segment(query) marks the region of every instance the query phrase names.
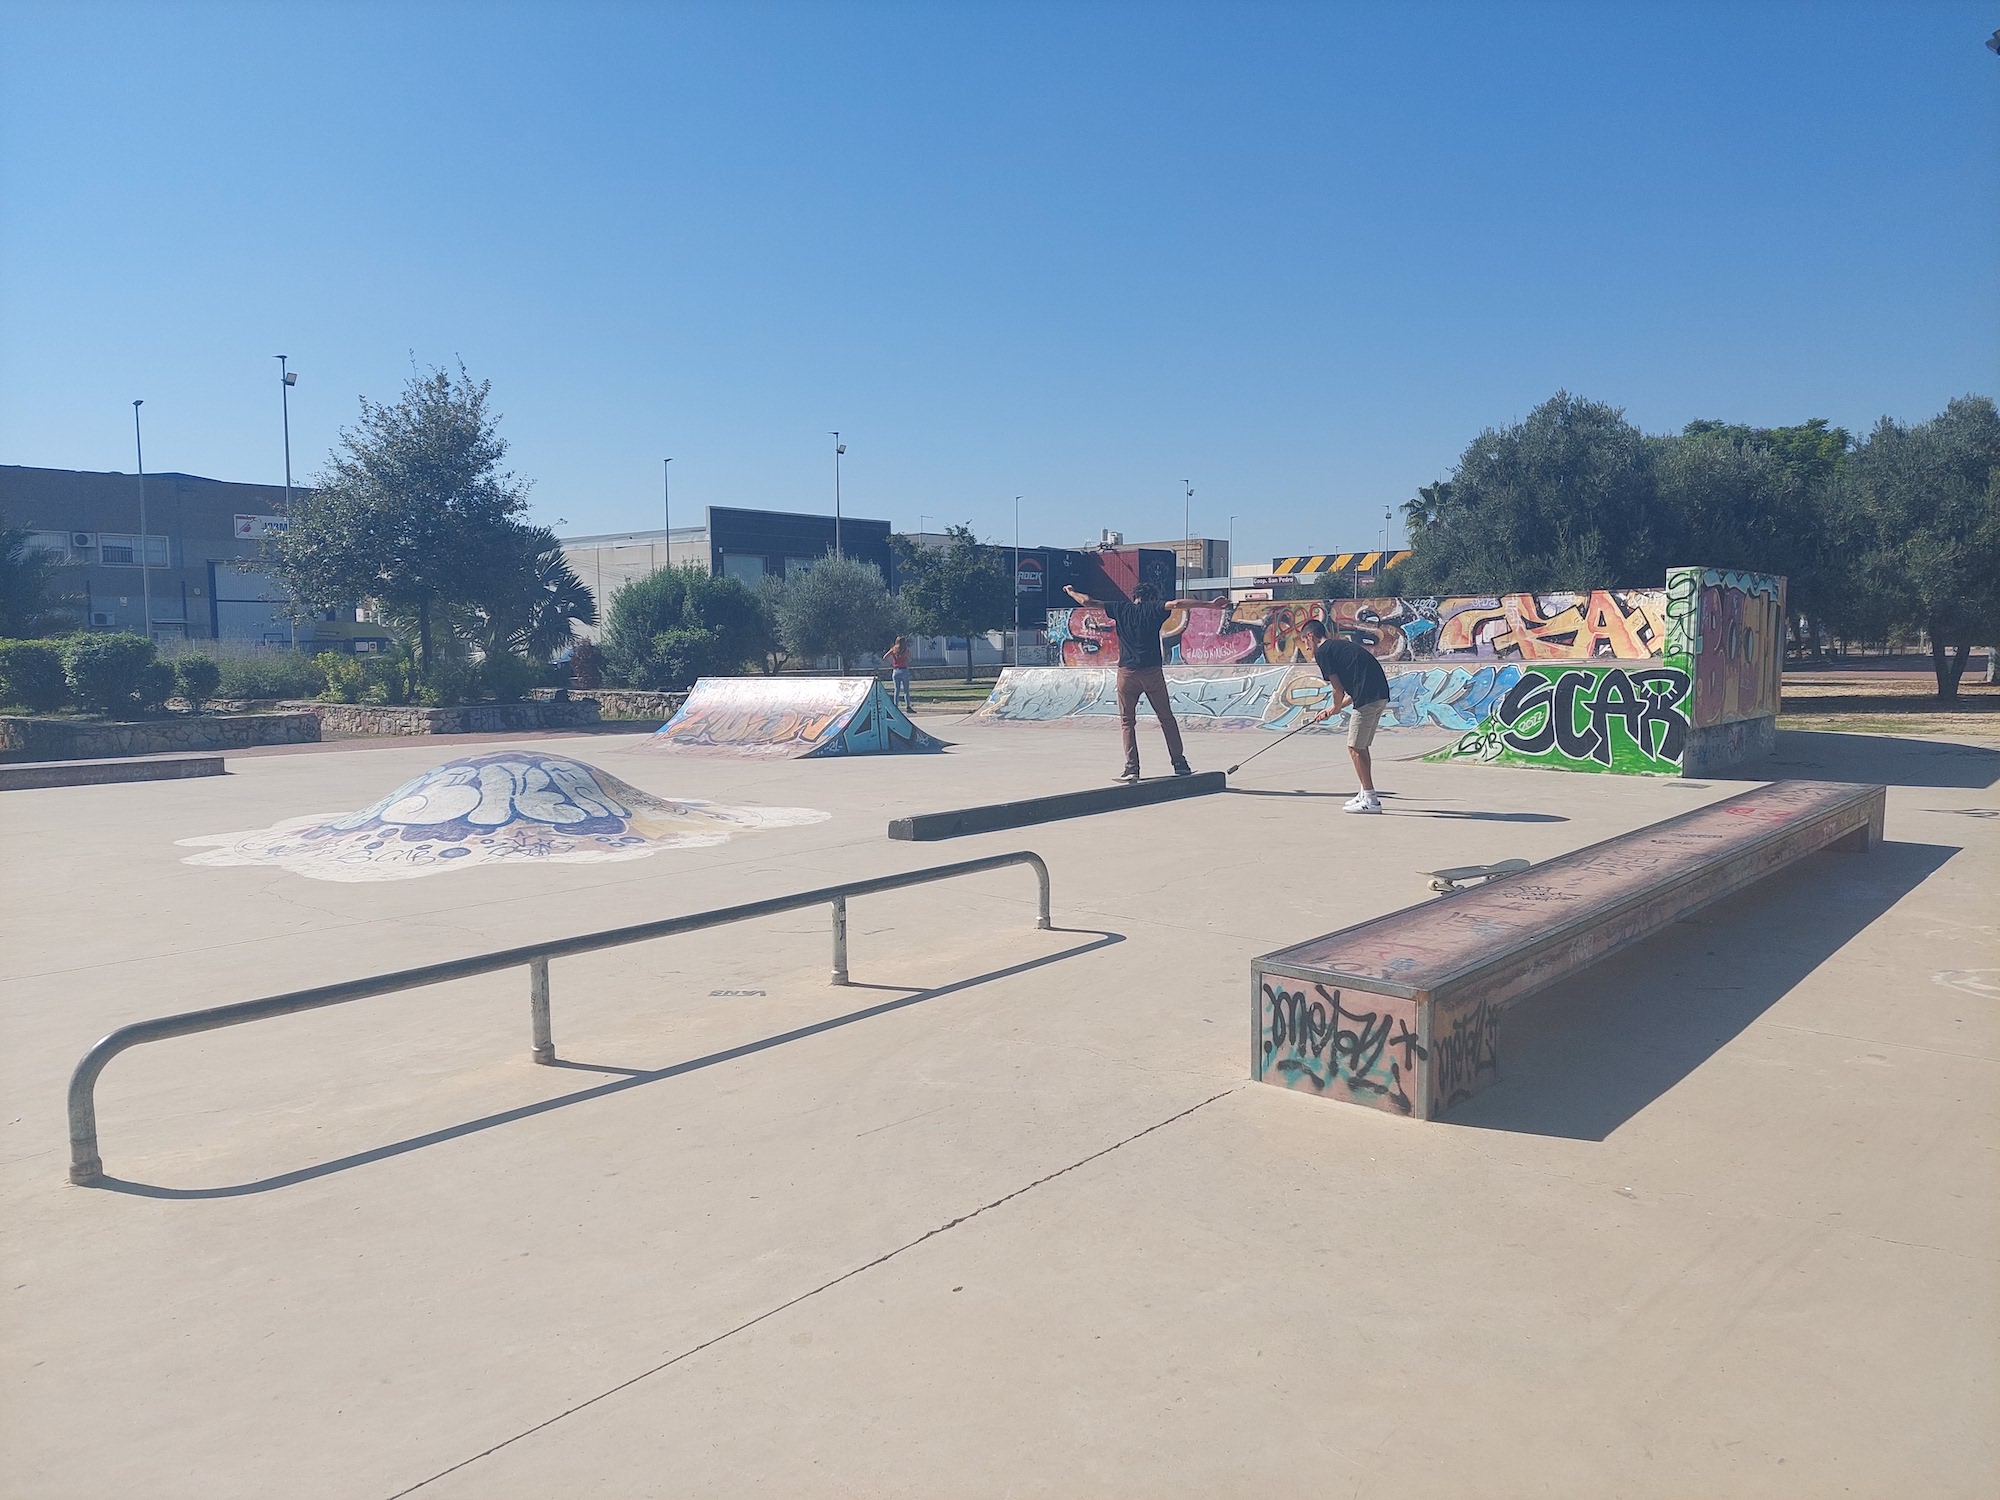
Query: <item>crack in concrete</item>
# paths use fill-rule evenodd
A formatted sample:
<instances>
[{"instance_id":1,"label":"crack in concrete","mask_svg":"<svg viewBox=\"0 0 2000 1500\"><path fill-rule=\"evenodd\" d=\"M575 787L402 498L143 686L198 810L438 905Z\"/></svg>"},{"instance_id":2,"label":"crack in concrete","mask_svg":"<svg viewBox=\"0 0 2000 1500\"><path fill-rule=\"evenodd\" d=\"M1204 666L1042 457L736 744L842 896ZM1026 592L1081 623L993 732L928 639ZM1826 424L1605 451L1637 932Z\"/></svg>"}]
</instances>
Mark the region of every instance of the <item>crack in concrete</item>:
<instances>
[{"instance_id":1,"label":"crack in concrete","mask_svg":"<svg viewBox=\"0 0 2000 1500\"><path fill-rule=\"evenodd\" d=\"M1245 1086L1239 1083L1019 1188L937 1226L910 1241L732 1327L463 1460L389 1496L387 1500L398 1500L605 1400L798 1305L1021 1196L1185 1118Z\"/></svg>"}]
</instances>

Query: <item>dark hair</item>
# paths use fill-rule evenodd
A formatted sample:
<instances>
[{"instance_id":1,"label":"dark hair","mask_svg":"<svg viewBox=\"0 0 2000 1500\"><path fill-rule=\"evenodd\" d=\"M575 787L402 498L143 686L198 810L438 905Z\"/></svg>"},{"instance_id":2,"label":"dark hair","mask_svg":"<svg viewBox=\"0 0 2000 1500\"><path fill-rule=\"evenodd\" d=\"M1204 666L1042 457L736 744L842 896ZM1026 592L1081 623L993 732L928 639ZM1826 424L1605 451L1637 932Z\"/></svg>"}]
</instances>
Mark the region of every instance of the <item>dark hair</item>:
<instances>
[{"instance_id":1,"label":"dark hair","mask_svg":"<svg viewBox=\"0 0 2000 1500\"><path fill-rule=\"evenodd\" d=\"M1159 598L1159 588L1151 582L1139 582L1132 588L1131 595L1133 602L1156 602Z\"/></svg>"},{"instance_id":2,"label":"dark hair","mask_svg":"<svg viewBox=\"0 0 2000 1500\"><path fill-rule=\"evenodd\" d=\"M1328 633L1327 628L1320 619L1308 619L1299 626L1301 631L1313 633L1322 638L1326 637Z\"/></svg>"}]
</instances>

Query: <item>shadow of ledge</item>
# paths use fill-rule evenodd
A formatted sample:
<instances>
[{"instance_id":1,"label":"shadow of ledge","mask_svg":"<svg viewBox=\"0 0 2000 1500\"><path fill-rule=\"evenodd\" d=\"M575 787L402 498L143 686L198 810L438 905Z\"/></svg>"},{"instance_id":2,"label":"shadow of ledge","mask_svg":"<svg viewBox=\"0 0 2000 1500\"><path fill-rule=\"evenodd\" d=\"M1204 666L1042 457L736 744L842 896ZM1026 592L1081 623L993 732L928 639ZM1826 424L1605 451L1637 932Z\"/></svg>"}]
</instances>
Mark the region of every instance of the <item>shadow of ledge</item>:
<instances>
[{"instance_id":1,"label":"shadow of ledge","mask_svg":"<svg viewBox=\"0 0 2000 1500\"><path fill-rule=\"evenodd\" d=\"M1674 1088L1961 850L1956 846L1890 842L1863 854L1820 852L1507 1010L1501 1021L1498 1081L1442 1118L1445 1126L1600 1141Z\"/></svg>"},{"instance_id":2,"label":"shadow of ledge","mask_svg":"<svg viewBox=\"0 0 2000 1500\"><path fill-rule=\"evenodd\" d=\"M360 1167L749 1056L1087 954L1126 941L1123 934L1087 929L1051 928L1055 932L1089 937L1094 940L936 988L908 992L854 1011L662 1068L646 1070L558 1059L553 1066L580 1071L619 1075L612 1081L499 1112L314 1165L244 1183L204 1188L176 1188L106 1176L94 1186L115 1192L160 1199L195 1200L237 1197L272 1191Z\"/></svg>"}]
</instances>

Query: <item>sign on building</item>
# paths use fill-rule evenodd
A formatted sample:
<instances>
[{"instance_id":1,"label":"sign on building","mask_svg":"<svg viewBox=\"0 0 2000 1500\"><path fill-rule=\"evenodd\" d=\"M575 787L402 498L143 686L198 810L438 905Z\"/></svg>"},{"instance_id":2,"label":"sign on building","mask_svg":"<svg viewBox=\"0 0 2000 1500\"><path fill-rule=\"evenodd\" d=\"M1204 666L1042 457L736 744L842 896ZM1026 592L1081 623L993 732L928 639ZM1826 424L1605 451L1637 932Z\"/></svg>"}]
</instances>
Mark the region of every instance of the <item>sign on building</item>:
<instances>
[{"instance_id":1,"label":"sign on building","mask_svg":"<svg viewBox=\"0 0 2000 1500\"><path fill-rule=\"evenodd\" d=\"M283 532L288 524L286 518L278 516L237 514L234 518L234 537L240 540L256 540Z\"/></svg>"},{"instance_id":2,"label":"sign on building","mask_svg":"<svg viewBox=\"0 0 2000 1500\"><path fill-rule=\"evenodd\" d=\"M1041 559L1033 557L1023 557L1018 560L1016 572L1017 594L1042 593L1044 586L1044 565Z\"/></svg>"}]
</instances>

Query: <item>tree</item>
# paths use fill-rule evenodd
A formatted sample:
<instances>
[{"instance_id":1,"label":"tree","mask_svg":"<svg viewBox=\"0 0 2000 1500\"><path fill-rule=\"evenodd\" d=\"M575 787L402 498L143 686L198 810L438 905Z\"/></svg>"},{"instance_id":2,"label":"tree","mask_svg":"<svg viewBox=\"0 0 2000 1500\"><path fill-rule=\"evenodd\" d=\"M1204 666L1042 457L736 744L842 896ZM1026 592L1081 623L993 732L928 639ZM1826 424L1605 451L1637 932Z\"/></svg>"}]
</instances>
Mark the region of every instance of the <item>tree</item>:
<instances>
[{"instance_id":1,"label":"tree","mask_svg":"<svg viewBox=\"0 0 2000 1500\"><path fill-rule=\"evenodd\" d=\"M762 652L764 669L767 675L777 676L790 658L779 623L782 616L785 597L798 579L770 574L761 581L756 591L759 608L763 619L762 634Z\"/></svg>"},{"instance_id":2,"label":"tree","mask_svg":"<svg viewBox=\"0 0 2000 1500\"><path fill-rule=\"evenodd\" d=\"M1851 607L1855 593L1840 560L1840 529L1832 489L1852 441L1848 432L1817 418L1793 427L1755 428L1707 420L1689 424L1678 438L1661 440L1656 475L1662 504L1674 521L1677 561L1782 575L1788 579L1787 606L1797 638L1817 642L1822 627L1841 620Z\"/></svg>"},{"instance_id":3,"label":"tree","mask_svg":"<svg viewBox=\"0 0 2000 1500\"><path fill-rule=\"evenodd\" d=\"M966 639L966 681L973 680L972 637L1012 625L1016 601L1014 583L995 551L978 543L968 525L954 525L947 529L948 545L941 549L921 546L900 535L893 539L902 576L900 599L916 632L927 635L962 636Z\"/></svg>"},{"instance_id":4,"label":"tree","mask_svg":"<svg viewBox=\"0 0 2000 1500\"><path fill-rule=\"evenodd\" d=\"M1881 619L1921 629L1929 636L1939 699L1954 701L1971 646L2000 638L2000 415L1990 397L1968 396L1953 400L1940 416L1907 428L1885 417L1848 460L1843 472L1840 498L1854 552L1850 560L1856 581Z\"/></svg>"},{"instance_id":5,"label":"tree","mask_svg":"<svg viewBox=\"0 0 2000 1500\"><path fill-rule=\"evenodd\" d=\"M1672 528L1658 501L1652 474L1654 451L1646 438L1614 407L1559 393L1512 428L1486 430L1467 447L1448 484L1428 487L1404 511L1422 524L1411 526L1412 557L1403 569L1404 587L1423 593L1489 593L1625 586L1662 579L1671 560Z\"/></svg>"},{"instance_id":6,"label":"tree","mask_svg":"<svg viewBox=\"0 0 2000 1500\"><path fill-rule=\"evenodd\" d=\"M684 691L701 675L734 675L763 652L764 620L755 594L737 579L713 576L695 566L664 567L629 583L612 597L602 647L604 680L613 685L661 691Z\"/></svg>"},{"instance_id":7,"label":"tree","mask_svg":"<svg viewBox=\"0 0 2000 1500\"><path fill-rule=\"evenodd\" d=\"M271 570L307 612L374 600L386 618L415 629L421 669L427 677L433 666L436 627L452 610L476 607L493 579L507 575L522 554L527 484L500 467L508 448L487 408L490 382L473 382L461 366L456 377L440 369L414 374L394 406L362 399L358 427L343 431L322 472L294 494L287 529L270 540Z\"/></svg>"},{"instance_id":8,"label":"tree","mask_svg":"<svg viewBox=\"0 0 2000 1500\"><path fill-rule=\"evenodd\" d=\"M33 638L63 633L79 622L81 612L75 604L76 594L67 585L72 571L58 555L34 545L29 531L0 526L0 638Z\"/></svg>"},{"instance_id":9,"label":"tree","mask_svg":"<svg viewBox=\"0 0 2000 1500\"><path fill-rule=\"evenodd\" d=\"M821 558L801 577L790 581L775 595L780 636L791 655L809 660L827 656L838 657L843 672L851 671L855 656L883 652L906 627L903 609L889 593L876 566L845 557Z\"/></svg>"},{"instance_id":10,"label":"tree","mask_svg":"<svg viewBox=\"0 0 2000 1500\"><path fill-rule=\"evenodd\" d=\"M467 631L486 655L512 654L543 665L576 639L575 625L597 625L599 617L594 595L568 565L559 542L547 528L520 527L517 548L507 569L489 580L478 602L471 607Z\"/></svg>"}]
</instances>

